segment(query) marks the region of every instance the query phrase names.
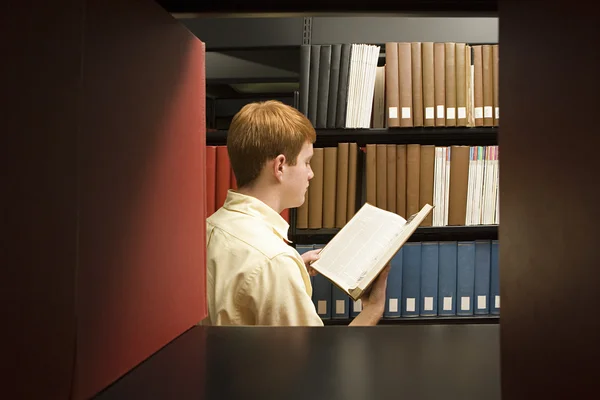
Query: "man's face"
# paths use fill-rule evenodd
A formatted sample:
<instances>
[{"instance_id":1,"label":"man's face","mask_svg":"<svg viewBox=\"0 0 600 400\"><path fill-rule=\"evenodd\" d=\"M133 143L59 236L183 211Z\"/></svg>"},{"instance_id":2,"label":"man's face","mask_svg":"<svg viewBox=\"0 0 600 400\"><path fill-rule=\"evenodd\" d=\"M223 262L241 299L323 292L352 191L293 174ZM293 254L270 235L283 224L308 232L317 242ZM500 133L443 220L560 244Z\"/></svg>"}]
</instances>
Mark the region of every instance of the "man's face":
<instances>
[{"instance_id":1,"label":"man's face","mask_svg":"<svg viewBox=\"0 0 600 400\"><path fill-rule=\"evenodd\" d=\"M296 165L292 166L286 164L286 171L283 182L284 187L282 199L282 206L285 208L293 208L301 206L305 200L309 184L309 180L313 178L314 174L310 165L310 161L313 155L313 147L312 143L306 142L303 146L298 156Z\"/></svg>"}]
</instances>

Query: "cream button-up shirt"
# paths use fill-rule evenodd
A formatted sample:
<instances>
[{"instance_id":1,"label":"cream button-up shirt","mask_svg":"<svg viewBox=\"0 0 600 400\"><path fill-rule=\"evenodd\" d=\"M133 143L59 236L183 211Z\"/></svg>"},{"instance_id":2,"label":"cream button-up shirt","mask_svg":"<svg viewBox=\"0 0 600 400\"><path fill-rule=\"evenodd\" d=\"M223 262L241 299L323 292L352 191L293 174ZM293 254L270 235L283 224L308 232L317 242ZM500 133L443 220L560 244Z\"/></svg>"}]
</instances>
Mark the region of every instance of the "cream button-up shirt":
<instances>
[{"instance_id":1,"label":"cream button-up shirt","mask_svg":"<svg viewBox=\"0 0 600 400\"><path fill-rule=\"evenodd\" d=\"M323 322L317 313L311 298L312 290L310 279L302 258L296 250L286 243L289 225L278 213L258 199L229 190L224 205L207 219L207 299L209 315L201 324L206 325L261 325L284 326L323 326Z\"/></svg>"}]
</instances>

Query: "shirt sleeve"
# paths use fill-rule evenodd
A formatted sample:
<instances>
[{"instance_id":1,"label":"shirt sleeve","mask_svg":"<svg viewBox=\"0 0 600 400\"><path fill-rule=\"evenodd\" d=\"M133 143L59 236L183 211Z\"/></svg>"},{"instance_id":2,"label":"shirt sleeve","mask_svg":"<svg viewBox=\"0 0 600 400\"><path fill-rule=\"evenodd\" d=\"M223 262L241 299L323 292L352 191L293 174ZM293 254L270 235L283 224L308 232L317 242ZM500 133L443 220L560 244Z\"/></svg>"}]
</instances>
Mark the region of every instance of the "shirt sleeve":
<instances>
[{"instance_id":1,"label":"shirt sleeve","mask_svg":"<svg viewBox=\"0 0 600 400\"><path fill-rule=\"evenodd\" d=\"M255 315L255 325L282 326L323 326L323 322L317 313L313 302L306 289L297 261L289 255L283 254L275 257L256 269L245 283L245 296L248 301L246 305L251 313Z\"/></svg>"}]
</instances>

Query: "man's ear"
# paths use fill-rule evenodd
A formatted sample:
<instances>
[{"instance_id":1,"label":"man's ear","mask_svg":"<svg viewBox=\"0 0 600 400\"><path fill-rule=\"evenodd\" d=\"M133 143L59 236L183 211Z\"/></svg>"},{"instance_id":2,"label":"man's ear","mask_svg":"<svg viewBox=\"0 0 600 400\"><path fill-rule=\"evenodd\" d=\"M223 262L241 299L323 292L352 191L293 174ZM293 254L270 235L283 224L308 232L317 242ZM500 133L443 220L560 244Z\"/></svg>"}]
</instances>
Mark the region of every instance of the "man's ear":
<instances>
[{"instance_id":1,"label":"man's ear","mask_svg":"<svg viewBox=\"0 0 600 400\"><path fill-rule=\"evenodd\" d=\"M273 164L273 171L275 178L280 182L283 178L283 173L286 166L286 159L284 155L280 154L274 159Z\"/></svg>"}]
</instances>

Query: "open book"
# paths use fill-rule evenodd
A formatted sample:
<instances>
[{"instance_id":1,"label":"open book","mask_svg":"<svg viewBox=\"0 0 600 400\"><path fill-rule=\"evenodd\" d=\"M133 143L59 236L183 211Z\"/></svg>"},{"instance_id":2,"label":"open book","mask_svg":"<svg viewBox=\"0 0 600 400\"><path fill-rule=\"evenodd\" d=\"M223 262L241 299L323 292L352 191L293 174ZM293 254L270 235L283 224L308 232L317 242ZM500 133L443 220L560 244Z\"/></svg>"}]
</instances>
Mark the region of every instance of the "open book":
<instances>
[{"instance_id":1,"label":"open book","mask_svg":"<svg viewBox=\"0 0 600 400\"><path fill-rule=\"evenodd\" d=\"M427 204L417 213L411 216L406 220L399 215L365 203L351 219L332 239L319 253L319 259L311 264L312 268L327 278L344 291L355 301L359 299L392 258L399 250L431 211L434 207Z\"/></svg>"}]
</instances>

